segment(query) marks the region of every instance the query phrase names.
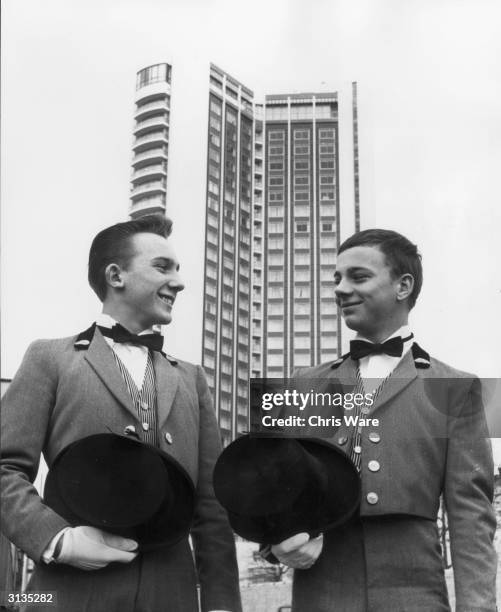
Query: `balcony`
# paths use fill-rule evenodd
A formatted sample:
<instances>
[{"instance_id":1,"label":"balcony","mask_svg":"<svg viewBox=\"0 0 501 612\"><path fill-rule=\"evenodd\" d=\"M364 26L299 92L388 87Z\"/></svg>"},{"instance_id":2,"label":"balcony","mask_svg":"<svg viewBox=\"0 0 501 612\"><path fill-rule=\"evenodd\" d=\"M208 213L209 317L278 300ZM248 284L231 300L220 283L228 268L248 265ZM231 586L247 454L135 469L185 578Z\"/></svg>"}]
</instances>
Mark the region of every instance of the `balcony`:
<instances>
[{"instance_id":1,"label":"balcony","mask_svg":"<svg viewBox=\"0 0 501 612\"><path fill-rule=\"evenodd\" d=\"M154 164L152 165L144 166L134 171L132 178L132 182L144 182L147 177L151 180L165 178L167 173L165 164Z\"/></svg>"},{"instance_id":2,"label":"balcony","mask_svg":"<svg viewBox=\"0 0 501 612\"><path fill-rule=\"evenodd\" d=\"M163 180L160 181L154 181L140 184L132 189L130 195L131 199L136 200L134 199L149 196L153 196L157 194L166 194L166 182Z\"/></svg>"},{"instance_id":3,"label":"balcony","mask_svg":"<svg viewBox=\"0 0 501 612\"><path fill-rule=\"evenodd\" d=\"M150 148L143 152L136 155L135 156L132 162L133 166L138 168L146 165L155 161L155 162L166 161L167 159L167 147L160 147L158 148Z\"/></svg>"},{"instance_id":4,"label":"balcony","mask_svg":"<svg viewBox=\"0 0 501 612\"><path fill-rule=\"evenodd\" d=\"M145 119L149 116L160 111L168 111L170 107L169 102L166 97L165 99L157 100L147 103L137 108L133 117L137 120Z\"/></svg>"},{"instance_id":5,"label":"balcony","mask_svg":"<svg viewBox=\"0 0 501 612\"><path fill-rule=\"evenodd\" d=\"M160 131L147 134L147 135L136 138L133 148L136 151L141 151L145 149L151 148L151 145L159 145L168 144L168 130L160 130Z\"/></svg>"},{"instance_id":6,"label":"balcony","mask_svg":"<svg viewBox=\"0 0 501 612\"><path fill-rule=\"evenodd\" d=\"M142 133L146 133L153 128L162 129L166 129L169 127L168 120L168 115L164 113L165 114L160 115L156 115L150 118L143 121L138 121L134 128L134 134L136 137L141 135Z\"/></svg>"},{"instance_id":7,"label":"balcony","mask_svg":"<svg viewBox=\"0 0 501 612\"><path fill-rule=\"evenodd\" d=\"M165 212L165 202L160 198L149 198L143 201L133 202L129 210L129 213L132 218L136 218L143 215L148 214L160 213Z\"/></svg>"}]
</instances>

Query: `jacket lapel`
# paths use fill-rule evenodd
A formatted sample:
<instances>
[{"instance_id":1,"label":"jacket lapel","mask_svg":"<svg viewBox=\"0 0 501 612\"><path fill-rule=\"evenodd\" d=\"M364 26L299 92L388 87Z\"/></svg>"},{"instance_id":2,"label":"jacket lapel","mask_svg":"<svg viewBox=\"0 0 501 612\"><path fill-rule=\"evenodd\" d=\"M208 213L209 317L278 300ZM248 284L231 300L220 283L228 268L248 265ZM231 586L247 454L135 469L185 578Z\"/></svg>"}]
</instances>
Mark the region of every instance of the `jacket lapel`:
<instances>
[{"instance_id":1,"label":"jacket lapel","mask_svg":"<svg viewBox=\"0 0 501 612\"><path fill-rule=\"evenodd\" d=\"M100 332L96 330L93 338L85 355L85 358L114 397L122 405L137 419L137 412L133 405L132 399L127 391L125 384L112 354L112 350L107 344Z\"/></svg>"},{"instance_id":2,"label":"jacket lapel","mask_svg":"<svg viewBox=\"0 0 501 612\"><path fill-rule=\"evenodd\" d=\"M408 350L391 375L386 381L383 386L380 393L376 399L374 406L371 413L379 409L390 401L398 394L411 384L411 382L417 378L417 373L411 350Z\"/></svg>"},{"instance_id":3,"label":"jacket lapel","mask_svg":"<svg viewBox=\"0 0 501 612\"><path fill-rule=\"evenodd\" d=\"M160 427L167 419L172 408L173 403L177 390L179 382L179 375L177 371L177 366L171 364L168 359L158 352L153 351L153 363L155 374L157 397L157 407L158 427Z\"/></svg>"}]
</instances>

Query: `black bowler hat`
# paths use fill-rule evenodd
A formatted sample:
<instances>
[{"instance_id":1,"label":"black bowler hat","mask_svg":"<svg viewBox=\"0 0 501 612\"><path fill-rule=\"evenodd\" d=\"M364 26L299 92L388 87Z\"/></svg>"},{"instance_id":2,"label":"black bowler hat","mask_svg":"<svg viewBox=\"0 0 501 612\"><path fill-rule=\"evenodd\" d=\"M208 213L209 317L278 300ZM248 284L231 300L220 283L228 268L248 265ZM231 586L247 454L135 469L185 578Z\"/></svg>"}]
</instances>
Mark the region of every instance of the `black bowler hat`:
<instances>
[{"instance_id":1,"label":"black bowler hat","mask_svg":"<svg viewBox=\"0 0 501 612\"><path fill-rule=\"evenodd\" d=\"M359 505L361 492L360 478L354 465L347 455L325 441L312 438L300 439L257 437L246 435L236 440L223 451L214 469L214 487L216 496L228 513L230 523L236 533L248 540L261 543L276 544L300 532L306 532L313 536L328 529L341 525L351 517Z\"/></svg>"},{"instance_id":2,"label":"black bowler hat","mask_svg":"<svg viewBox=\"0 0 501 612\"><path fill-rule=\"evenodd\" d=\"M76 441L64 448L55 459L48 473L44 493L44 502L73 525L89 525L105 531L138 541L140 550L144 551L174 544L188 534L194 513L194 486L188 474L180 464L166 453L151 445L115 434L103 433L89 436Z\"/></svg>"}]
</instances>

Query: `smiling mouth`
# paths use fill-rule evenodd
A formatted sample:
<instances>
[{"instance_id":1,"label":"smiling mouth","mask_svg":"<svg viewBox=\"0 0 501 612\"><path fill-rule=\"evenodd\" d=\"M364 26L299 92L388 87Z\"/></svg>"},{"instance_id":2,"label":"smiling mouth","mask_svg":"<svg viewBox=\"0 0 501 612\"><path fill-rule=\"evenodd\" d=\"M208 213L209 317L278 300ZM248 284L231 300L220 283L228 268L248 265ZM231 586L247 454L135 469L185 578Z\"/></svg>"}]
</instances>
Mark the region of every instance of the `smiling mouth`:
<instances>
[{"instance_id":1,"label":"smiling mouth","mask_svg":"<svg viewBox=\"0 0 501 612\"><path fill-rule=\"evenodd\" d=\"M359 305L362 302L354 302L356 303L340 304L340 307L342 310Z\"/></svg>"},{"instance_id":2,"label":"smiling mouth","mask_svg":"<svg viewBox=\"0 0 501 612\"><path fill-rule=\"evenodd\" d=\"M173 296L169 295L162 295L160 294L159 296L162 301L172 307L172 306L174 303L175 298Z\"/></svg>"}]
</instances>

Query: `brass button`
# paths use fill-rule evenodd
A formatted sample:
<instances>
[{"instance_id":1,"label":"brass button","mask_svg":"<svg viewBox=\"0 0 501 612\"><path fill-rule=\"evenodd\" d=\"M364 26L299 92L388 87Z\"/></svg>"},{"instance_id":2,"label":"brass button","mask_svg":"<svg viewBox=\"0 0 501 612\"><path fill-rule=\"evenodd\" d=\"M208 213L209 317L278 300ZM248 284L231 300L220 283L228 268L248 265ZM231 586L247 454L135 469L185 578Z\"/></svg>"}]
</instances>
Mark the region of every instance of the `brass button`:
<instances>
[{"instance_id":1,"label":"brass button","mask_svg":"<svg viewBox=\"0 0 501 612\"><path fill-rule=\"evenodd\" d=\"M149 405L145 402L144 401L140 403L140 405L141 409L146 410L150 409L149 408Z\"/></svg>"},{"instance_id":2,"label":"brass button","mask_svg":"<svg viewBox=\"0 0 501 612\"><path fill-rule=\"evenodd\" d=\"M367 415L369 413L369 409L367 408L362 408L361 410L361 414Z\"/></svg>"},{"instance_id":3,"label":"brass button","mask_svg":"<svg viewBox=\"0 0 501 612\"><path fill-rule=\"evenodd\" d=\"M372 505L374 505L378 503L378 498L379 500L377 493L373 492L369 492L366 497L368 503Z\"/></svg>"},{"instance_id":4,"label":"brass button","mask_svg":"<svg viewBox=\"0 0 501 612\"><path fill-rule=\"evenodd\" d=\"M370 432L368 438L369 436L369 440L374 443L379 443L381 439L381 437L379 433L375 432Z\"/></svg>"},{"instance_id":5,"label":"brass button","mask_svg":"<svg viewBox=\"0 0 501 612\"><path fill-rule=\"evenodd\" d=\"M150 427L148 423L147 422L143 422L142 425L142 427L144 431L148 431Z\"/></svg>"},{"instance_id":6,"label":"brass button","mask_svg":"<svg viewBox=\"0 0 501 612\"><path fill-rule=\"evenodd\" d=\"M172 444L173 443L173 439L171 434L168 432L165 433L165 438L168 444Z\"/></svg>"},{"instance_id":7,"label":"brass button","mask_svg":"<svg viewBox=\"0 0 501 612\"><path fill-rule=\"evenodd\" d=\"M348 437L346 436L340 436L338 439L338 444L343 445L348 441Z\"/></svg>"},{"instance_id":8,"label":"brass button","mask_svg":"<svg viewBox=\"0 0 501 612\"><path fill-rule=\"evenodd\" d=\"M360 445L356 445L353 450L356 454L360 454L362 449Z\"/></svg>"},{"instance_id":9,"label":"brass button","mask_svg":"<svg viewBox=\"0 0 501 612\"><path fill-rule=\"evenodd\" d=\"M127 425L124 430L124 434L127 435L136 434L136 431L135 426L131 425Z\"/></svg>"},{"instance_id":10,"label":"brass button","mask_svg":"<svg viewBox=\"0 0 501 612\"><path fill-rule=\"evenodd\" d=\"M371 460L370 462L369 460L368 466L369 470L373 472L376 472L380 470L380 463L376 460Z\"/></svg>"}]
</instances>

